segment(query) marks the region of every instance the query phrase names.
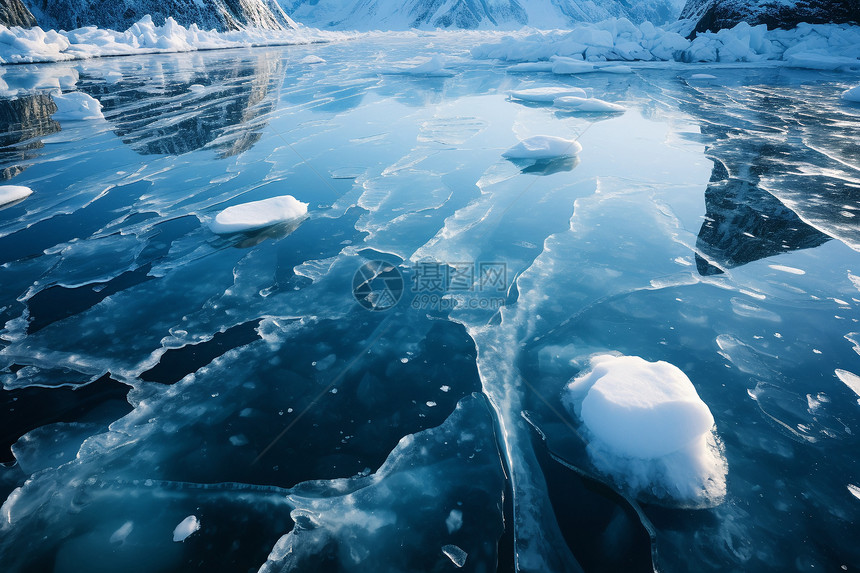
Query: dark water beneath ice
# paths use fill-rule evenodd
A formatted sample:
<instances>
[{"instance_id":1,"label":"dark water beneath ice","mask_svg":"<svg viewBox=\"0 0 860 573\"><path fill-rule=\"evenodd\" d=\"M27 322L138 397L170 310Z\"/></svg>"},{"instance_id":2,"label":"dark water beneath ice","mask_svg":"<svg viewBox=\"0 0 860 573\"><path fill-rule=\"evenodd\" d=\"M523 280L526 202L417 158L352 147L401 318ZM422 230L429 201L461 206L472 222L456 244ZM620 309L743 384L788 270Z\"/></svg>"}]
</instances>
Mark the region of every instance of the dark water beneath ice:
<instances>
[{"instance_id":1,"label":"dark water beneath ice","mask_svg":"<svg viewBox=\"0 0 860 573\"><path fill-rule=\"evenodd\" d=\"M507 74L504 66L467 57L472 34L364 40L334 45L123 58L2 69L4 82L20 96L0 101L0 180L33 188L30 198L0 210L0 499L0 558L6 571L457 571L597 571L856 570L860 565L859 403L849 385L860 372L860 175L860 108L837 99L856 76L755 67L638 67L632 75ZM633 497L594 470L561 402L562 389L594 353L610 351L672 362L686 373L713 414L728 466L726 499L714 507L679 507ZM226 206L287 194L309 203L308 219L251 233L215 236L205 224ZM507 100L509 88L575 84L629 109L624 114L580 115ZM500 153L531 134L577 138L584 148L577 158L525 163L503 160ZM106 119L57 123L46 86L80 89L101 101ZM449 55L450 77L421 77L389 72L438 52ZM191 514L201 527L183 542L173 542L173 528ZM319 66L299 63L308 53L325 58ZM716 80L689 80L704 71Z\"/></svg>"}]
</instances>

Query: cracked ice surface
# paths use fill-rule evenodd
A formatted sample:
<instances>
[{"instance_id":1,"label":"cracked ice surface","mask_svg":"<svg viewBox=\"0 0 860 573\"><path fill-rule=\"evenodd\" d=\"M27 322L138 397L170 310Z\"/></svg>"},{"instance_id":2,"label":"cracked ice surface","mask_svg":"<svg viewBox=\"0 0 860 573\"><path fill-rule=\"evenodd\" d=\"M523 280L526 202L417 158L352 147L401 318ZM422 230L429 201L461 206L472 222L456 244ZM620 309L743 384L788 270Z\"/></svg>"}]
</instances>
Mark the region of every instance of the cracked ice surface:
<instances>
[{"instance_id":1,"label":"cracked ice surface","mask_svg":"<svg viewBox=\"0 0 860 573\"><path fill-rule=\"evenodd\" d=\"M632 68L633 73L560 76L470 60L469 49L482 35L448 34L417 50L412 36L317 46L127 58L8 69L2 76L18 99L2 101L10 118L0 156L3 177L34 192L0 211L0 397L9 421L0 476L0 556L7 570L119 571L144 562L147 570L437 570L501 571L794 569L857 564L854 456L860 426L854 384L858 367L858 109L839 97L855 81L837 74L768 68L708 67L706 82L678 64ZM680 367L712 414L728 472L723 503L672 502L608 475L588 456L588 434L563 405L563 389L606 352L666 361ZM206 224L227 208L286 195L308 205L306 218L230 235L213 234ZM396 269L402 279L399 303L388 310L368 311L352 297L358 269ZM49 91L59 86L99 100L104 119L57 121ZM532 137L573 139L583 149L574 156L506 160L504 151ZM616 114L582 113L533 94L579 93L624 107ZM431 61L430 74L395 73Z\"/></svg>"}]
</instances>

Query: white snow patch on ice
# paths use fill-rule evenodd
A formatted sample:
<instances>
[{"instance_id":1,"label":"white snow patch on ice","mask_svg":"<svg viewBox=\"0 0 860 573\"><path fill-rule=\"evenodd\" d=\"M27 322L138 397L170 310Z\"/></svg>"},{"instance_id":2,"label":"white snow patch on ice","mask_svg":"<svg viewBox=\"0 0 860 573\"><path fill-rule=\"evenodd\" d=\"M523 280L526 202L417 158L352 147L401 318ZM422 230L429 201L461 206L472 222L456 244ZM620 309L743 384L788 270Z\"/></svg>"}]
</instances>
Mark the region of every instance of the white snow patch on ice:
<instances>
[{"instance_id":1,"label":"white snow patch on ice","mask_svg":"<svg viewBox=\"0 0 860 573\"><path fill-rule=\"evenodd\" d=\"M198 518L194 515L190 515L176 526L173 532L173 542L182 542L198 530L200 529L201 524Z\"/></svg>"},{"instance_id":2,"label":"white snow patch on ice","mask_svg":"<svg viewBox=\"0 0 860 573\"><path fill-rule=\"evenodd\" d=\"M634 492L646 492L659 498L670 498L677 501L712 505L721 501L725 495L727 466L717 444L714 432L714 419L708 407L701 399L689 378L676 366L663 361L649 362L637 356L598 355L591 359L591 369L568 384L562 400L567 408L582 420L589 439L588 454L597 468Z\"/></svg>"},{"instance_id":3,"label":"white snow patch on ice","mask_svg":"<svg viewBox=\"0 0 860 573\"><path fill-rule=\"evenodd\" d=\"M0 185L0 205L3 205L19 201L31 195L33 191L29 187L14 185Z\"/></svg>"},{"instance_id":4,"label":"white snow patch on ice","mask_svg":"<svg viewBox=\"0 0 860 573\"><path fill-rule=\"evenodd\" d=\"M123 543L128 537L131 533L134 527L133 521L127 521L112 534L109 540L110 543Z\"/></svg>"},{"instance_id":5,"label":"white snow patch on ice","mask_svg":"<svg viewBox=\"0 0 860 573\"><path fill-rule=\"evenodd\" d=\"M99 101L88 95L82 92L72 92L64 94L59 94L55 93L51 96L57 106L58 110L52 116L55 121L77 120L103 119L102 107Z\"/></svg>"},{"instance_id":6,"label":"white snow patch on ice","mask_svg":"<svg viewBox=\"0 0 860 573\"><path fill-rule=\"evenodd\" d=\"M806 274L804 270L793 267L781 265L769 265L770 268L776 270L792 274L799 275L804 275Z\"/></svg>"},{"instance_id":7,"label":"white snow patch on ice","mask_svg":"<svg viewBox=\"0 0 860 573\"><path fill-rule=\"evenodd\" d=\"M321 64L326 62L326 60L318 56L314 55L308 55L298 61L298 64L305 65L312 65Z\"/></svg>"},{"instance_id":8,"label":"white snow patch on ice","mask_svg":"<svg viewBox=\"0 0 860 573\"><path fill-rule=\"evenodd\" d=\"M560 97L554 100L554 106L568 110L597 113L605 113L609 112L613 113L626 111L623 106L595 98L586 98L570 96Z\"/></svg>"},{"instance_id":9,"label":"white snow patch on ice","mask_svg":"<svg viewBox=\"0 0 860 573\"><path fill-rule=\"evenodd\" d=\"M860 376L857 375L849 371L841 369L836 369L835 372L836 376L858 396L860 396Z\"/></svg>"},{"instance_id":10,"label":"white snow patch on ice","mask_svg":"<svg viewBox=\"0 0 860 573\"><path fill-rule=\"evenodd\" d=\"M452 534L461 529L463 522L463 515L461 510L452 509L446 519L446 526L449 534Z\"/></svg>"},{"instance_id":11,"label":"white snow patch on ice","mask_svg":"<svg viewBox=\"0 0 860 573\"><path fill-rule=\"evenodd\" d=\"M584 89L575 87L561 87L554 86L548 87L531 88L520 90L512 90L509 95L514 99L533 102L542 102L551 103L557 98L567 96L573 96L583 98L588 97L587 93Z\"/></svg>"},{"instance_id":12,"label":"white snow patch on ice","mask_svg":"<svg viewBox=\"0 0 860 573\"><path fill-rule=\"evenodd\" d=\"M576 141L553 136L545 136L541 135L527 138L503 153L503 157L510 159L548 159L566 156L572 156L578 154L582 149L581 145Z\"/></svg>"},{"instance_id":13,"label":"white snow patch on ice","mask_svg":"<svg viewBox=\"0 0 860 573\"><path fill-rule=\"evenodd\" d=\"M306 214L308 203L301 202L289 195L284 195L263 200L251 202L233 206L221 211L209 225L210 229L216 234L224 234L263 228L282 222L297 219Z\"/></svg>"},{"instance_id":14,"label":"white snow patch on ice","mask_svg":"<svg viewBox=\"0 0 860 573\"><path fill-rule=\"evenodd\" d=\"M841 99L852 102L860 102L860 85L844 91L841 95Z\"/></svg>"}]
</instances>

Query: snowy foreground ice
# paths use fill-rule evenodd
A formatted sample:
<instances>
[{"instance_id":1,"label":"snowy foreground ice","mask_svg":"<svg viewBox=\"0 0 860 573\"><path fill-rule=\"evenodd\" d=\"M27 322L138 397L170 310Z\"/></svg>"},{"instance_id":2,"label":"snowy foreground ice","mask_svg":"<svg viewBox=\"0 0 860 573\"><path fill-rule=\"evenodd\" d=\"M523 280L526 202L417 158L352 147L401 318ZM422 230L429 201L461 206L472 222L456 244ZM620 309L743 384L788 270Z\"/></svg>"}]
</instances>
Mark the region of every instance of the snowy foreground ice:
<instances>
[{"instance_id":1,"label":"snowy foreground ice","mask_svg":"<svg viewBox=\"0 0 860 573\"><path fill-rule=\"evenodd\" d=\"M855 570L860 564L860 473L860 313L860 105L842 96L860 80L834 42L855 32L835 26L828 37L806 28L804 53L843 59L829 69L798 68L757 61L719 63L579 61L635 48L648 27L612 29L589 28L597 53L572 32L366 35L348 42L2 66L0 185L0 438L0 562L5 572L258 571L804 571ZM703 35L735 50L790 57L773 46L783 36L752 30L745 45Z\"/></svg>"}]
</instances>

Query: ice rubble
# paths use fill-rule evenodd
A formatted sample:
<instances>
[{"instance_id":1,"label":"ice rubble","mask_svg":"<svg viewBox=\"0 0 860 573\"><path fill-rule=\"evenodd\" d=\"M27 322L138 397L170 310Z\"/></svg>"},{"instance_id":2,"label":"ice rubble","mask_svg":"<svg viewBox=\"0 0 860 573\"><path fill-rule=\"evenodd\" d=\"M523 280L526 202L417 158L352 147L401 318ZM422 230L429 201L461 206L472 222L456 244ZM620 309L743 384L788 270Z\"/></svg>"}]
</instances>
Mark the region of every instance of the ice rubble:
<instances>
[{"instance_id":1,"label":"ice rubble","mask_svg":"<svg viewBox=\"0 0 860 573\"><path fill-rule=\"evenodd\" d=\"M481 59L497 59L512 62L539 62L549 60L554 73L574 73L578 71L590 71L588 62L619 61L741 62L758 62L768 60L783 60L795 67L812 67L818 69L860 69L860 27L845 25L818 25L802 24L791 30L776 29L768 31L765 25L753 26L742 23L731 29L701 33L691 42L671 26L662 29L648 22L636 25L625 19L609 19L595 24L582 24L568 31L524 31L507 35L499 40L478 46L471 51L473 57Z\"/></svg>"},{"instance_id":2,"label":"ice rubble","mask_svg":"<svg viewBox=\"0 0 860 573\"><path fill-rule=\"evenodd\" d=\"M860 102L860 86L856 86L843 92L841 96L843 100L854 102Z\"/></svg>"},{"instance_id":3,"label":"ice rubble","mask_svg":"<svg viewBox=\"0 0 860 573\"><path fill-rule=\"evenodd\" d=\"M52 93L52 98L57 107L57 111L52 116L55 121L76 120L103 119L102 107L99 101L85 93L76 91L64 94Z\"/></svg>"},{"instance_id":4,"label":"ice rubble","mask_svg":"<svg viewBox=\"0 0 860 573\"><path fill-rule=\"evenodd\" d=\"M156 26L148 14L124 32L88 27L69 31L43 30L38 27L29 29L0 26L0 64L64 61L106 56L189 51L269 45L301 44L350 37L346 33L327 32L306 28L276 31L251 28L227 32L205 31L193 23L187 28L179 24L172 18L168 18L163 26Z\"/></svg>"},{"instance_id":5,"label":"ice rubble","mask_svg":"<svg viewBox=\"0 0 860 573\"><path fill-rule=\"evenodd\" d=\"M0 188L0 206L15 202L22 200L32 194L32 189L26 186L10 185L2 185Z\"/></svg>"},{"instance_id":6,"label":"ice rubble","mask_svg":"<svg viewBox=\"0 0 860 573\"><path fill-rule=\"evenodd\" d=\"M560 137L539 135L527 138L503 153L503 157L510 159L549 159L558 157L571 156L578 154L583 148L577 141L565 139Z\"/></svg>"},{"instance_id":7,"label":"ice rubble","mask_svg":"<svg viewBox=\"0 0 860 573\"><path fill-rule=\"evenodd\" d=\"M246 203L229 207L220 212L209 224L209 228L215 233L224 234L259 229L271 226L275 224L300 218L306 214L308 204L301 202L289 195L284 195L263 200Z\"/></svg>"},{"instance_id":8,"label":"ice rubble","mask_svg":"<svg viewBox=\"0 0 860 573\"><path fill-rule=\"evenodd\" d=\"M676 366L663 361L649 362L637 356L619 356L604 354L591 358L591 369L568 384L563 398L566 407L582 421L589 441L588 450L590 458L597 468L634 492L647 492L657 497L689 502L716 501L725 496L727 466L717 447L713 433L714 419L707 405L702 401L688 377Z\"/></svg>"}]
</instances>

